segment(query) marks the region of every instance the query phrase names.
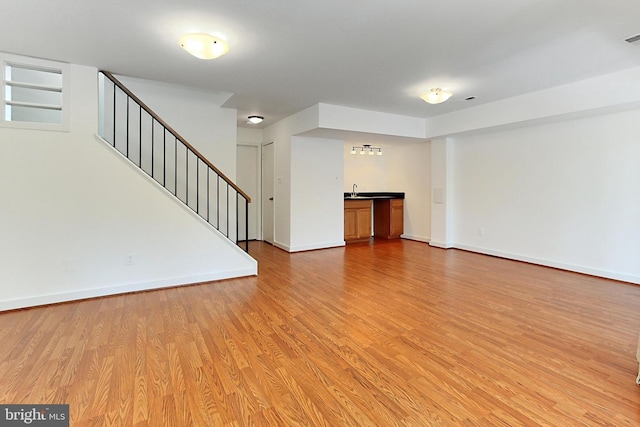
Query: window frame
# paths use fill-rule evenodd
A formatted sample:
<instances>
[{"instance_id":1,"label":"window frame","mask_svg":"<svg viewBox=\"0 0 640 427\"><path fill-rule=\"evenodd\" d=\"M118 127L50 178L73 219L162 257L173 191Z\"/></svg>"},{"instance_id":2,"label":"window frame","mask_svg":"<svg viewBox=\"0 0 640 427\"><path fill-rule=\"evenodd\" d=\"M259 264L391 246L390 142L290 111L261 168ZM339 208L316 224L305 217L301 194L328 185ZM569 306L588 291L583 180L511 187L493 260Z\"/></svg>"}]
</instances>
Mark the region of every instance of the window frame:
<instances>
[{"instance_id":1,"label":"window frame","mask_svg":"<svg viewBox=\"0 0 640 427\"><path fill-rule=\"evenodd\" d=\"M66 63L16 55L0 52L0 78L2 83L0 89L0 127L42 130L59 131L70 131L70 66ZM41 109L59 109L61 113L61 123L34 122L11 120L6 120L6 105L34 107ZM46 91L61 92L61 105L31 103L7 100L6 92L7 87L23 88ZM53 72L61 75L61 87L9 80L7 80L6 72L7 66L45 72Z\"/></svg>"}]
</instances>

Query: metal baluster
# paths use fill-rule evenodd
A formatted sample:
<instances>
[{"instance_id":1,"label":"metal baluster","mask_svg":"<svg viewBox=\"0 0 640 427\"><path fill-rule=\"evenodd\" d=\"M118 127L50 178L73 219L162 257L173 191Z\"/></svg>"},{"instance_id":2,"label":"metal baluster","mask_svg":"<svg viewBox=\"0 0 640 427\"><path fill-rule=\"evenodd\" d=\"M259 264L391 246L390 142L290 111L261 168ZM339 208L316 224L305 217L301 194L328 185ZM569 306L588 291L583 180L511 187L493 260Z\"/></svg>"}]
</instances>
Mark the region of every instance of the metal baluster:
<instances>
[{"instance_id":1,"label":"metal baluster","mask_svg":"<svg viewBox=\"0 0 640 427\"><path fill-rule=\"evenodd\" d=\"M185 185L186 199L186 205L189 206L189 155L188 146L187 148L185 144L185 154L186 160L185 175L186 181Z\"/></svg>"},{"instance_id":2,"label":"metal baluster","mask_svg":"<svg viewBox=\"0 0 640 427\"><path fill-rule=\"evenodd\" d=\"M154 150L155 146L154 142L155 132L154 133L155 128L154 123L155 125L155 120L152 116L151 119L151 164L152 162L151 169L151 177L155 179L154 172Z\"/></svg>"},{"instance_id":3,"label":"metal baluster","mask_svg":"<svg viewBox=\"0 0 640 427\"><path fill-rule=\"evenodd\" d=\"M127 95L126 102L126 139L125 137L126 143L126 155L128 159L129 157L129 98Z\"/></svg>"},{"instance_id":4,"label":"metal baluster","mask_svg":"<svg viewBox=\"0 0 640 427\"><path fill-rule=\"evenodd\" d=\"M177 190L177 172L178 174L177 167L177 137L174 137L174 194L177 198L178 197Z\"/></svg>"},{"instance_id":5,"label":"metal baluster","mask_svg":"<svg viewBox=\"0 0 640 427\"><path fill-rule=\"evenodd\" d=\"M200 161L197 157L196 162L196 189L196 211L199 215L200 208L199 199L199 169Z\"/></svg>"},{"instance_id":6,"label":"metal baluster","mask_svg":"<svg viewBox=\"0 0 640 427\"><path fill-rule=\"evenodd\" d=\"M239 241L239 223L238 218L239 212L238 207L239 209L239 194L236 190L236 245L238 245Z\"/></svg>"},{"instance_id":7,"label":"metal baluster","mask_svg":"<svg viewBox=\"0 0 640 427\"><path fill-rule=\"evenodd\" d=\"M229 224L229 203L230 205L229 196L229 184L227 183L226 189L227 193L226 200L226 206L227 210L226 219L227 224L226 225L226 232L227 232L226 236L229 237L230 233Z\"/></svg>"},{"instance_id":8,"label":"metal baluster","mask_svg":"<svg viewBox=\"0 0 640 427\"><path fill-rule=\"evenodd\" d=\"M142 170L142 106L139 106L139 151L139 165L138 165Z\"/></svg>"},{"instance_id":9,"label":"metal baluster","mask_svg":"<svg viewBox=\"0 0 640 427\"><path fill-rule=\"evenodd\" d=\"M113 85L113 143L114 149L116 146L116 93L117 87L114 82Z\"/></svg>"},{"instance_id":10,"label":"metal baluster","mask_svg":"<svg viewBox=\"0 0 640 427\"><path fill-rule=\"evenodd\" d=\"M249 205L248 200L247 198L243 196L243 197L245 201L245 224L246 232L245 236L246 240L246 245L245 250L248 254L249 250L249 239L248 234L249 228L248 219L249 221L248 203Z\"/></svg>"}]
</instances>

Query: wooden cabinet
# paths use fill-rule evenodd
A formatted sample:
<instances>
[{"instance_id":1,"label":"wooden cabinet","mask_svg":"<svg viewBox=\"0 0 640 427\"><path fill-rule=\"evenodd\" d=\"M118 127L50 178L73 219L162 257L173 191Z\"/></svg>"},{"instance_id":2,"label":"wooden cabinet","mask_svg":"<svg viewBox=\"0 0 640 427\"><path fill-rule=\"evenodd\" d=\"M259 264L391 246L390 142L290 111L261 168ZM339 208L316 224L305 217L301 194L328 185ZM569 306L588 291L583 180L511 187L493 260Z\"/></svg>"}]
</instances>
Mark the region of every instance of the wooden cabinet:
<instances>
[{"instance_id":1,"label":"wooden cabinet","mask_svg":"<svg viewBox=\"0 0 640 427\"><path fill-rule=\"evenodd\" d=\"M400 238L404 231L403 222L403 199L379 199L373 198L373 201L368 199L360 200L344 200L344 238L346 243L361 242L368 242L372 234L372 221L373 223L373 234L376 238L389 239Z\"/></svg>"},{"instance_id":2,"label":"wooden cabinet","mask_svg":"<svg viewBox=\"0 0 640 427\"><path fill-rule=\"evenodd\" d=\"M381 200L374 200L374 236L377 238L390 239L399 238L403 232L403 199L385 199Z\"/></svg>"},{"instance_id":3,"label":"wooden cabinet","mask_svg":"<svg viewBox=\"0 0 640 427\"><path fill-rule=\"evenodd\" d=\"M372 234L372 204L371 200L344 200L344 238L346 243L361 242L369 241Z\"/></svg>"}]
</instances>

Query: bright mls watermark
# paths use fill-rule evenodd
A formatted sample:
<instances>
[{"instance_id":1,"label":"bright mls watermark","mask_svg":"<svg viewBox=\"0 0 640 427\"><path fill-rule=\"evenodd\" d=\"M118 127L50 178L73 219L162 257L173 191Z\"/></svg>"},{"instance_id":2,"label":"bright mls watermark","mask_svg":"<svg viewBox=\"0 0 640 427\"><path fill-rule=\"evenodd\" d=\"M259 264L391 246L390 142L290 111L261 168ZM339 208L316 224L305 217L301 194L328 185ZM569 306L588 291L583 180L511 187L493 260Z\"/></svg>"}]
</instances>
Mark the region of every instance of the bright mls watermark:
<instances>
[{"instance_id":1,"label":"bright mls watermark","mask_svg":"<svg viewBox=\"0 0 640 427\"><path fill-rule=\"evenodd\" d=\"M32 404L10 404L8 405L0 405L0 426L23 426L28 425L40 427L69 427L69 404L48 405Z\"/></svg>"}]
</instances>

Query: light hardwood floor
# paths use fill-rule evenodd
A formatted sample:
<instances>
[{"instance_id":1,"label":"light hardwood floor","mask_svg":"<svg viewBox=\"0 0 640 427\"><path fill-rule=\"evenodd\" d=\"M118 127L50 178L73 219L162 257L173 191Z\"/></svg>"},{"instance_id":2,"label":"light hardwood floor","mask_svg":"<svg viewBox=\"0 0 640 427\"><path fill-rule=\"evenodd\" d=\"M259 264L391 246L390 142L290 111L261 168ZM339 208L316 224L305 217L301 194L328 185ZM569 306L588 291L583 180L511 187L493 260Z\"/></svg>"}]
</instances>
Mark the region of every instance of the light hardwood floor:
<instances>
[{"instance_id":1,"label":"light hardwood floor","mask_svg":"<svg viewBox=\"0 0 640 427\"><path fill-rule=\"evenodd\" d=\"M393 241L293 254L288 254L261 242L251 242L250 251L259 261L259 276L0 313L0 402L5 403L69 403L72 426L469 426L640 426L640 389L635 384L635 352L640 323L640 286L633 285L455 250L442 250L412 241Z\"/></svg>"}]
</instances>

